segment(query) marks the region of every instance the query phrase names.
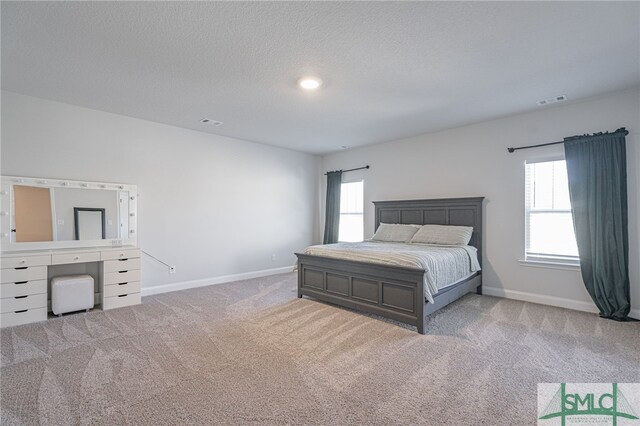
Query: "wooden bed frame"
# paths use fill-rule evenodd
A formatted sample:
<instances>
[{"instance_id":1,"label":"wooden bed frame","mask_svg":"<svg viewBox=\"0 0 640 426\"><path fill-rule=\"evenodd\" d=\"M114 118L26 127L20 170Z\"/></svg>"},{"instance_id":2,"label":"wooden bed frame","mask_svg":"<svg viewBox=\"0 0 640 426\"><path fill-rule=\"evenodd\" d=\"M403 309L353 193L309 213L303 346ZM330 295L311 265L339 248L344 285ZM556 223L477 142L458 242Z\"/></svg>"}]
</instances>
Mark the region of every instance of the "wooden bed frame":
<instances>
[{"instance_id":1,"label":"wooden bed frame","mask_svg":"<svg viewBox=\"0 0 640 426\"><path fill-rule=\"evenodd\" d=\"M383 265L296 253L298 260L298 297L307 296L341 306L371 313L416 326L419 334L425 334L427 316L470 292L482 293L482 276L480 271L468 278L451 286L442 289L435 295L433 304L425 301L423 279L425 270ZM375 230L381 223L418 224L431 224L472 226L474 230L469 244L477 248L479 261L482 266L483 232L482 234L483 197L464 198L392 201L383 201L375 202Z\"/></svg>"}]
</instances>

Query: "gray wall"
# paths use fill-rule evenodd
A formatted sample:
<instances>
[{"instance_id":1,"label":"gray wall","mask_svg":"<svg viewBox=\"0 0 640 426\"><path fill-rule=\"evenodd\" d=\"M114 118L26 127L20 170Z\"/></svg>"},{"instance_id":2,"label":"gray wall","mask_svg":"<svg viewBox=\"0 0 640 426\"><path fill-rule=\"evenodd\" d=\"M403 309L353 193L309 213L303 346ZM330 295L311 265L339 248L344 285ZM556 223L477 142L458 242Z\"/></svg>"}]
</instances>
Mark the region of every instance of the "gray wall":
<instances>
[{"instance_id":1,"label":"gray wall","mask_svg":"<svg viewBox=\"0 0 640 426\"><path fill-rule=\"evenodd\" d=\"M373 200L478 196L487 196L485 215L485 255L483 284L487 292L543 303L554 303L581 309L593 307L577 270L554 269L524 266L518 262L524 251L524 160L563 155L562 145L507 153L506 148L557 141L566 136L616 129L625 125L631 133L627 136L630 250L630 262L632 286L632 304L636 316L640 315L640 212L639 208L640 178L638 171L640 167L640 91L631 90L581 102L543 108L538 111L383 144L345 151L324 157L323 170L346 169L370 164L371 170L346 173L345 179L355 180L364 179L365 203L365 238L372 236L374 223Z\"/></svg>"},{"instance_id":2,"label":"gray wall","mask_svg":"<svg viewBox=\"0 0 640 426\"><path fill-rule=\"evenodd\" d=\"M176 266L177 274L168 276L166 269L147 259L143 263L143 287L230 275L293 265L296 259L293 253L312 243L317 216L319 157L288 150L199 132L2 91L2 127L1 160L2 174L137 184L139 191L138 237L141 248Z\"/></svg>"}]
</instances>

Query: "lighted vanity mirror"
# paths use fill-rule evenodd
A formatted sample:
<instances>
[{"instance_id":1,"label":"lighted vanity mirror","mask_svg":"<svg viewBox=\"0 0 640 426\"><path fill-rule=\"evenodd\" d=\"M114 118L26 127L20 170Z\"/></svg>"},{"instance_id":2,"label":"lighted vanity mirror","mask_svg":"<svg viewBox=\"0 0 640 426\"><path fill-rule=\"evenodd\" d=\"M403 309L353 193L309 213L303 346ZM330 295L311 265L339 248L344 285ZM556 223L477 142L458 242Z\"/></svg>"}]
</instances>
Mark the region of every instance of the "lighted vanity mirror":
<instances>
[{"instance_id":1,"label":"lighted vanity mirror","mask_svg":"<svg viewBox=\"0 0 640 426\"><path fill-rule=\"evenodd\" d=\"M3 176L0 194L1 199L0 214L2 247L3 251L28 250L82 247L93 247L109 245L136 245L136 207L137 191L135 185L54 179Z\"/></svg>"}]
</instances>

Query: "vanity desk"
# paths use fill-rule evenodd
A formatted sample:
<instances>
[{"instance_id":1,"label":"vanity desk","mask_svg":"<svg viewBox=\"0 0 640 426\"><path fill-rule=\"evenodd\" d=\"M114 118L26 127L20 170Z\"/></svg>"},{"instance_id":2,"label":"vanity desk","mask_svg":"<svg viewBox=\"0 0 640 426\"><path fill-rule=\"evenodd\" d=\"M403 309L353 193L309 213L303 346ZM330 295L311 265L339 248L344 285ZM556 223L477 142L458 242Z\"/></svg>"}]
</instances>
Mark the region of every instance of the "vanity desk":
<instances>
[{"instance_id":1,"label":"vanity desk","mask_svg":"<svg viewBox=\"0 0 640 426\"><path fill-rule=\"evenodd\" d=\"M47 320L51 304L51 280L57 276L74 275L92 275L94 282L94 308L107 310L141 303L140 290L140 252L135 235L137 225L136 216L137 188L133 185L73 181L54 179L6 177L2 176L0 217L2 248L0 255L0 328Z\"/></svg>"},{"instance_id":2,"label":"vanity desk","mask_svg":"<svg viewBox=\"0 0 640 426\"><path fill-rule=\"evenodd\" d=\"M46 320L48 316L48 305L50 290L49 285L52 267L56 265L84 264L89 263L97 264L96 296L97 303L105 310L132 305L140 304L140 250L134 246L108 248L102 247L21 252L3 252L0 258L0 325L4 327Z\"/></svg>"}]
</instances>

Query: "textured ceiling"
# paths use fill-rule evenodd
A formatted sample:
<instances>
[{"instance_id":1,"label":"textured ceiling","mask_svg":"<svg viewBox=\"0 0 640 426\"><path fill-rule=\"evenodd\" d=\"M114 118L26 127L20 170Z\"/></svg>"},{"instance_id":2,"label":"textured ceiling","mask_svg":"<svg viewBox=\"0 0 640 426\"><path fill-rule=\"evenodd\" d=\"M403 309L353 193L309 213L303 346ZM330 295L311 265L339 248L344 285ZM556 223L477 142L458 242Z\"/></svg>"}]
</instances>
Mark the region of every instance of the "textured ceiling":
<instances>
[{"instance_id":1,"label":"textured ceiling","mask_svg":"<svg viewBox=\"0 0 640 426\"><path fill-rule=\"evenodd\" d=\"M375 2L295 2L291 3L193 2L2 2L2 89L188 128L314 153L324 153L350 147L392 140L535 109L537 100L566 93L571 101L640 85L640 3L590 2ZM303 93L295 87L296 78L311 73L322 77L325 86L318 93ZM220 128L198 123L204 117L225 122Z\"/></svg>"}]
</instances>

